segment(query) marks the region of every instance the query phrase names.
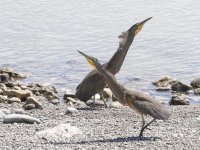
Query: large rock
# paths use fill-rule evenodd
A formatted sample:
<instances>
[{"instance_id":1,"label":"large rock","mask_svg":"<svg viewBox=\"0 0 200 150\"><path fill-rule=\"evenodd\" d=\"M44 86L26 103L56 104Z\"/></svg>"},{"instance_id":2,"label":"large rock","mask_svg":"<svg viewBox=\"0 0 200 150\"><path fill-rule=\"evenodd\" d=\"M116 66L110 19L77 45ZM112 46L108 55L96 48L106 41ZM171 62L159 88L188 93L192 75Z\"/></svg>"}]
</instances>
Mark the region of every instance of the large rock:
<instances>
[{"instance_id":1,"label":"large rock","mask_svg":"<svg viewBox=\"0 0 200 150\"><path fill-rule=\"evenodd\" d=\"M35 106L35 108L42 109L43 109L42 104L34 97L27 97L26 102L26 104L24 105L34 104ZM25 107L25 108L26 108L27 107Z\"/></svg>"},{"instance_id":2,"label":"large rock","mask_svg":"<svg viewBox=\"0 0 200 150\"><path fill-rule=\"evenodd\" d=\"M9 115L4 116L4 121L2 122L7 123L27 123L31 124L36 123L38 124L42 122L38 119L27 115L21 114L11 114Z\"/></svg>"},{"instance_id":3,"label":"large rock","mask_svg":"<svg viewBox=\"0 0 200 150\"><path fill-rule=\"evenodd\" d=\"M172 85L176 80L169 77L164 77L160 79L154 82L153 81L153 85L157 86L158 87L167 87Z\"/></svg>"},{"instance_id":4,"label":"large rock","mask_svg":"<svg viewBox=\"0 0 200 150\"><path fill-rule=\"evenodd\" d=\"M16 97L11 97L13 98L9 98L8 101L9 104L14 103L14 102L21 103L21 99L20 99Z\"/></svg>"},{"instance_id":5,"label":"large rock","mask_svg":"<svg viewBox=\"0 0 200 150\"><path fill-rule=\"evenodd\" d=\"M200 88L200 78L196 78L189 84L195 89L196 88Z\"/></svg>"},{"instance_id":6,"label":"large rock","mask_svg":"<svg viewBox=\"0 0 200 150\"><path fill-rule=\"evenodd\" d=\"M10 97L16 97L20 99L22 100L20 101L25 101L27 97L31 96L32 93L28 90L5 90L4 93L4 95L6 95Z\"/></svg>"},{"instance_id":7,"label":"large rock","mask_svg":"<svg viewBox=\"0 0 200 150\"><path fill-rule=\"evenodd\" d=\"M170 105L189 105L190 103L187 96L185 94L179 93L173 93L170 101Z\"/></svg>"},{"instance_id":8,"label":"large rock","mask_svg":"<svg viewBox=\"0 0 200 150\"><path fill-rule=\"evenodd\" d=\"M76 135L80 135L83 134L81 130L74 126L72 126L69 124L61 124L52 128L47 129L42 131L37 132L36 135L43 139L47 140L49 142L54 142L58 143L61 142L65 142L69 140L67 139Z\"/></svg>"},{"instance_id":9,"label":"large rock","mask_svg":"<svg viewBox=\"0 0 200 150\"><path fill-rule=\"evenodd\" d=\"M182 92L186 92L192 89L191 88L191 87L187 85L182 83L183 82L177 81L176 82L172 84L171 88L173 91Z\"/></svg>"}]
</instances>

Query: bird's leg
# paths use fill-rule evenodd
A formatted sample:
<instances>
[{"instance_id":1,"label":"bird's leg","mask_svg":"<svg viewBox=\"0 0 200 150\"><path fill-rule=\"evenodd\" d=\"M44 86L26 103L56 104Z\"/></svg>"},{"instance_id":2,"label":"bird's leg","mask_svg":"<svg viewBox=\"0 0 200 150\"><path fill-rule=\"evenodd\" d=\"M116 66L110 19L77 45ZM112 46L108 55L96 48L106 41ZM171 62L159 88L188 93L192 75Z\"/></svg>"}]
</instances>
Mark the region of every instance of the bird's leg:
<instances>
[{"instance_id":1,"label":"bird's leg","mask_svg":"<svg viewBox=\"0 0 200 150\"><path fill-rule=\"evenodd\" d=\"M95 105L95 94L93 97L93 104L92 106L94 109Z\"/></svg>"},{"instance_id":2,"label":"bird's leg","mask_svg":"<svg viewBox=\"0 0 200 150\"><path fill-rule=\"evenodd\" d=\"M100 94L104 103L105 107L107 108L108 107L105 101L105 99L102 92L100 92Z\"/></svg>"},{"instance_id":3,"label":"bird's leg","mask_svg":"<svg viewBox=\"0 0 200 150\"><path fill-rule=\"evenodd\" d=\"M152 123L156 120L155 117L154 119L141 128L141 130L139 136L139 137L143 137L143 131ZM144 118L143 117L143 119L144 119Z\"/></svg>"},{"instance_id":4,"label":"bird's leg","mask_svg":"<svg viewBox=\"0 0 200 150\"><path fill-rule=\"evenodd\" d=\"M143 133L144 129L143 129L145 125L145 122L143 114L142 116L141 114L142 118L142 126L140 132L139 137L143 137Z\"/></svg>"}]
</instances>

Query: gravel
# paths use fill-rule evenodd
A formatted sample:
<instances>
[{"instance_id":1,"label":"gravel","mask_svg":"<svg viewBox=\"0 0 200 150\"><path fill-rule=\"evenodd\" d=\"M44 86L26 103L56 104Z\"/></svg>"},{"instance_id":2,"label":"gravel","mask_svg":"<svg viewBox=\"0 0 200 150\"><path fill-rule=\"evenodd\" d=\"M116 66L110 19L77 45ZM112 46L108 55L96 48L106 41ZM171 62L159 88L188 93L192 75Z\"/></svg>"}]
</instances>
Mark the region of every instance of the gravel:
<instances>
[{"instance_id":1,"label":"gravel","mask_svg":"<svg viewBox=\"0 0 200 150\"><path fill-rule=\"evenodd\" d=\"M165 122L159 120L155 122L149 127L150 130L144 130L144 138L138 138L139 131L141 126L141 119L140 115L136 113L128 107L110 108L90 108L86 107L82 108L77 108L79 113L65 114L67 106L63 104L55 105L42 101L43 110L34 109L25 111L25 114L35 117L41 120L41 124L24 124L20 123L8 124L3 124L3 118L0 118L0 149L7 150L15 149L16 150L24 150L28 149L35 150L50 150L56 149L60 150L65 149L92 149L103 149L101 150L110 149L122 150L127 149L159 150L164 149L199 149L200 145L200 105L178 106L168 106L172 114L169 120ZM38 137L36 133L43 130L54 127L62 123L67 123L80 129L83 133L82 135L78 135L68 138L61 142L54 143L50 143L45 140ZM22 107L20 104L13 105L0 103L0 110L11 110L11 105L13 109L18 109ZM149 121L153 118L147 116L145 120Z\"/></svg>"}]
</instances>

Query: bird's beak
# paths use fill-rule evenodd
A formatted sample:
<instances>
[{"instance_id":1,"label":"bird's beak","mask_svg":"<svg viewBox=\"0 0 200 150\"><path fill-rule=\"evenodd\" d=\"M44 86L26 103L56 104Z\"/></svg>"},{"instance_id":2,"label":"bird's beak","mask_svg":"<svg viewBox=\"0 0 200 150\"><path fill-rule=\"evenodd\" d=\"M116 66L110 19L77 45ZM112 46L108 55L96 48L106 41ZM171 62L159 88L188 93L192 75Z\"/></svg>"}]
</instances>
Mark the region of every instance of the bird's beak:
<instances>
[{"instance_id":1,"label":"bird's beak","mask_svg":"<svg viewBox=\"0 0 200 150\"><path fill-rule=\"evenodd\" d=\"M92 57L89 56L82 52L78 50L78 52L84 56L87 60L90 65L96 70L96 67L93 61Z\"/></svg>"},{"instance_id":2,"label":"bird's beak","mask_svg":"<svg viewBox=\"0 0 200 150\"><path fill-rule=\"evenodd\" d=\"M138 23L137 24L137 30L135 31L135 35L137 35L142 29L144 24L152 18L153 17L150 17Z\"/></svg>"}]
</instances>

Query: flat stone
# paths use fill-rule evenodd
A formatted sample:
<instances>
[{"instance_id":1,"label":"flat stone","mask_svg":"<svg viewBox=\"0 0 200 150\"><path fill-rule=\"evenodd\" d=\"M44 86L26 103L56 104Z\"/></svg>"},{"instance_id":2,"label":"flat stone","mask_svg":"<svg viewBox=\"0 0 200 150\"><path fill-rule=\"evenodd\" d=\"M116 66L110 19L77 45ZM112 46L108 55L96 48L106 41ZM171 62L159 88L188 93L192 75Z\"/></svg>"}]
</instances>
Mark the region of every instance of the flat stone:
<instances>
[{"instance_id":1,"label":"flat stone","mask_svg":"<svg viewBox=\"0 0 200 150\"><path fill-rule=\"evenodd\" d=\"M26 104L24 105L33 104L35 105L35 108L42 109L43 109L42 104L34 97L27 97L26 102Z\"/></svg>"},{"instance_id":2,"label":"flat stone","mask_svg":"<svg viewBox=\"0 0 200 150\"><path fill-rule=\"evenodd\" d=\"M176 80L169 77L164 77L152 83L154 85L158 87L170 87Z\"/></svg>"},{"instance_id":3,"label":"flat stone","mask_svg":"<svg viewBox=\"0 0 200 150\"><path fill-rule=\"evenodd\" d=\"M16 97L11 97L13 98L9 98L8 101L9 104L14 103L14 102L21 103L21 100L20 99Z\"/></svg>"},{"instance_id":4,"label":"flat stone","mask_svg":"<svg viewBox=\"0 0 200 150\"><path fill-rule=\"evenodd\" d=\"M189 105L190 103L187 96L185 94L179 93L173 93L170 101L170 105Z\"/></svg>"},{"instance_id":5,"label":"flat stone","mask_svg":"<svg viewBox=\"0 0 200 150\"><path fill-rule=\"evenodd\" d=\"M9 115L4 116L4 121L2 122L7 123L27 123L31 124L36 123L38 124L42 122L38 119L27 115L21 114L11 114Z\"/></svg>"},{"instance_id":6,"label":"flat stone","mask_svg":"<svg viewBox=\"0 0 200 150\"><path fill-rule=\"evenodd\" d=\"M21 101L27 100L25 99L30 96L31 96L32 93L28 90L5 90L4 93L4 95L6 95L10 97L16 97L20 99L21 99Z\"/></svg>"},{"instance_id":7,"label":"flat stone","mask_svg":"<svg viewBox=\"0 0 200 150\"><path fill-rule=\"evenodd\" d=\"M67 97L65 100L66 103L73 102L71 103L76 103L77 101L77 100L71 97Z\"/></svg>"},{"instance_id":8,"label":"flat stone","mask_svg":"<svg viewBox=\"0 0 200 150\"><path fill-rule=\"evenodd\" d=\"M81 135L83 134L81 130L74 126L72 126L69 124L61 124L52 128L47 129L42 131L37 132L36 135L43 139L47 140L49 142L54 142L58 143L60 142L64 142L70 138L76 135Z\"/></svg>"},{"instance_id":9,"label":"flat stone","mask_svg":"<svg viewBox=\"0 0 200 150\"><path fill-rule=\"evenodd\" d=\"M172 89L169 87L158 87L157 86L156 91L168 91Z\"/></svg>"}]
</instances>

